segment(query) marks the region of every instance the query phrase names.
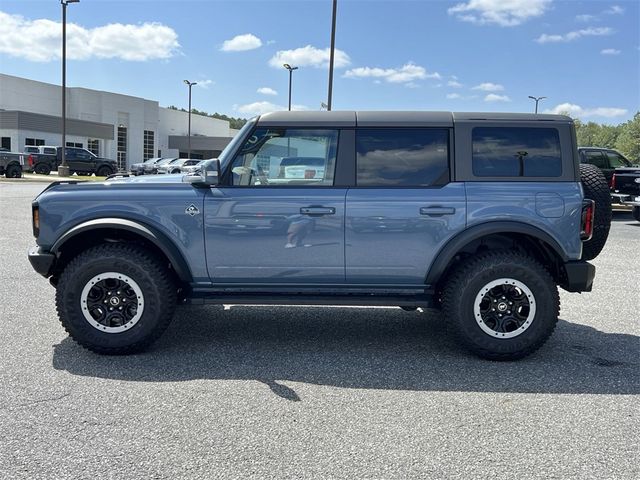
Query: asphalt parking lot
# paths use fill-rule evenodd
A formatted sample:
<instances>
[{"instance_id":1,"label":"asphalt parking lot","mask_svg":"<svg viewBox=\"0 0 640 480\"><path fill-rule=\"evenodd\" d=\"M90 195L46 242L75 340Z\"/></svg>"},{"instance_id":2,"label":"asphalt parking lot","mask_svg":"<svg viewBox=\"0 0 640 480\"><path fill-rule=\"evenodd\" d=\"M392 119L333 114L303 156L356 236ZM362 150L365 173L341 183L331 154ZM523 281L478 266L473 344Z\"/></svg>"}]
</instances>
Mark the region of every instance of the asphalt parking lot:
<instances>
[{"instance_id":1,"label":"asphalt parking lot","mask_svg":"<svg viewBox=\"0 0 640 480\"><path fill-rule=\"evenodd\" d=\"M627 213L616 213L608 245L594 262L598 269L594 291L583 295L562 293L561 319L551 340L537 353L520 362L498 363L476 359L457 346L445 320L435 313L405 312L397 308L243 307L181 307L166 335L147 353L125 357L102 357L83 350L68 338L56 318L53 287L30 268L25 252L33 242L30 224L30 201L45 185L0 183L0 318L0 478L451 478L640 479L640 225Z\"/></svg>"}]
</instances>

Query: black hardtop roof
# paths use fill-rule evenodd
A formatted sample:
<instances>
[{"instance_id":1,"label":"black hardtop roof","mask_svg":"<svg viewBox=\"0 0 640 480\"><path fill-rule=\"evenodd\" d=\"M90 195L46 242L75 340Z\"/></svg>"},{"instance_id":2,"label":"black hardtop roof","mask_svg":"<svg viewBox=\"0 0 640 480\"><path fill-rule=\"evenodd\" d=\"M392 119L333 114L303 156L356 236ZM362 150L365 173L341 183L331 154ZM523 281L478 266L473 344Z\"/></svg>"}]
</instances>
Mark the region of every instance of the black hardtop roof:
<instances>
[{"instance_id":1,"label":"black hardtop roof","mask_svg":"<svg viewBox=\"0 0 640 480\"><path fill-rule=\"evenodd\" d=\"M437 126L450 127L457 122L489 121L532 122L542 121L551 122L573 122L570 117L562 115L521 113L471 112L412 111L279 111L260 115L258 123L265 126L291 126L297 124L301 126L315 126L319 127L328 126L346 127L365 126Z\"/></svg>"}]
</instances>

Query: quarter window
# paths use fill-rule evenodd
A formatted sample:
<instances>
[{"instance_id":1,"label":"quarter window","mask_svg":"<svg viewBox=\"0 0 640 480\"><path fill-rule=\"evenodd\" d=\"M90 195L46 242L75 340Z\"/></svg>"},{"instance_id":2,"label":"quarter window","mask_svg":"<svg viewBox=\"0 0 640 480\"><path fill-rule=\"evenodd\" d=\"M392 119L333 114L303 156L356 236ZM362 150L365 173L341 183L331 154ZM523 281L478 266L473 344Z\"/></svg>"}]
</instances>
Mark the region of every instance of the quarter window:
<instances>
[{"instance_id":1,"label":"quarter window","mask_svg":"<svg viewBox=\"0 0 640 480\"><path fill-rule=\"evenodd\" d=\"M448 157L448 130L432 128L401 128L375 129L358 129L356 138L357 160L357 186L410 187L420 187L446 184L449 178Z\"/></svg>"},{"instance_id":2,"label":"quarter window","mask_svg":"<svg viewBox=\"0 0 640 480\"><path fill-rule=\"evenodd\" d=\"M338 130L309 130L303 129L291 130L275 128L258 128L244 144L232 163L232 184L239 186L293 186L297 185L314 186L322 186L333 185L338 136Z\"/></svg>"},{"instance_id":3,"label":"quarter window","mask_svg":"<svg viewBox=\"0 0 640 480\"><path fill-rule=\"evenodd\" d=\"M559 135L557 130L553 128L498 127L475 127L472 134L473 149L472 162L474 175L482 177L557 177L562 175L562 161Z\"/></svg>"}]
</instances>

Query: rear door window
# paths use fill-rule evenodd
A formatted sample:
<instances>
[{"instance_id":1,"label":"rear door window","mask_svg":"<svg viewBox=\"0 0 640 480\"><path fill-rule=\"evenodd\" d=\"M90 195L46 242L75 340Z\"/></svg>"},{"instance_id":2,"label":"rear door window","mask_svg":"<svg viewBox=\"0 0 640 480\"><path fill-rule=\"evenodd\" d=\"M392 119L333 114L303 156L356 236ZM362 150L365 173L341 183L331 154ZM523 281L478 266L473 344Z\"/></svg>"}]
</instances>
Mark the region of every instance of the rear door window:
<instances>
[{"instance_id":1,"label":"rear door window","mask_svg":"<svg viewBox=\"0 0 640 480\"><path fill-rule=\"evenodd\" d=\"M609 161L611 168L627 167L631 166L629 162L623 157L619 153L609 151L605 153Z\"/></svg>"},{"instance_id":2,"label":"rear door window","mask_svg":"<svg viewBox=\"0 0 640 480\"><path fill-rule=\"evenodd\" d=\"M599 168L604 169L608 168L608 163L601 151L590 150L592 151L584 151L585 162L589 164L593 165Z\"/></svg>"},{"instance_id":3,"label":"rear door window","mask_svg":"<svg viewBox=\"0 0 640 480\"><path fill-rule=\"evenodd\" d=\"M480 177L557 177L562 175L562 160L559 134L556 128L502 127L475 127L472 133L473 152L472 157L473 175Z\"/></svg>"},{"instance_id":4,"label":"rear door window","mask_svg":"<svg viewBox=\"0 0 640 480\"><path fill-rule=\"evenodd\" d=\"M357 185L368 187L376 186L389 187L424 187L447 184L449 178L448 152L449 134L447 129L433 128L376 128L366 129L358 129L356 136L357 168Z\"/></svg>"}]
</instances>

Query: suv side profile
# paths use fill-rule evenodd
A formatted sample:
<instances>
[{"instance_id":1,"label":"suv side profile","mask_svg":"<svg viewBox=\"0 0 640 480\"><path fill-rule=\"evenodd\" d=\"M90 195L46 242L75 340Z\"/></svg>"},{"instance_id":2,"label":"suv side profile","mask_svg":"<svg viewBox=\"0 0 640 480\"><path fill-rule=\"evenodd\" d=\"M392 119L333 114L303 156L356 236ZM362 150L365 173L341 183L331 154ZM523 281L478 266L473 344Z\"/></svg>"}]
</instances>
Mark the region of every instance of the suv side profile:
<instances>
[{"instance_id":1,"label":"suv side profile","mask_svg":"<svg viewBox=\"0 0 640 480\"><path fill-rule=\"evenodd\" d=\"M607 238L611 213L606 180L595 167L579 165L574 126L570 117L549 115L429 112L274 112L250 120L216 160L208 161L200 175L115 178L103 183L80 184L60 183L50 186L33 201L35 246L28 254L33 267L56 287L56 303L62 325L79 344L101 354L135 353L147 347L166 330L177 304L274 304L391 305L410 310L421 307L442 309L445 320L454 323L462 343L482 358L501 360L519 359L537 350L553 332L559 315L558 285L570 292L591 291L596 268L587 261L599 254Z\"/></svg>"}]
</instances>

